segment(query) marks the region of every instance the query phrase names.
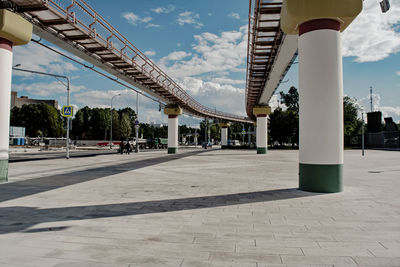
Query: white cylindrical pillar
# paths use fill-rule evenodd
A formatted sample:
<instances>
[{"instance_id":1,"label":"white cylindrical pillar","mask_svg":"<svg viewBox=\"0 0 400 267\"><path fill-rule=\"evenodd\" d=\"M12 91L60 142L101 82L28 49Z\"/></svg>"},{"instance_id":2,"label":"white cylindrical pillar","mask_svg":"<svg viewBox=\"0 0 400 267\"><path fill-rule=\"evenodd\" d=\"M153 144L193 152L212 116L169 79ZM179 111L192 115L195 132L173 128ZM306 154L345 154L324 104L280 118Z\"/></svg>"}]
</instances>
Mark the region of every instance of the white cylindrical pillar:
<instances>
[{"instance_id":1,"label":"white cylindrical pillar","mask_svg":"<svg viewBox=\"0 0 400 267\"><path fill-rule=\"evenodd\" d=\"M303 190L317 192L337 192L342 191L343 142L343 89L342 66L340 32L340 22L332 19L317 19L301 24L299 30L298 48L299 56L299 161L299 187Z\"/></svg>"},{"instance_id":2,"label":"white cylindrical pillar","mask_svg":"<svg viewBox=\"0 0 400 267\"><path fill-rule=\"evenodd\" d=\"M8 169L9 137L10 115L11 87L12 67L12 51L13 43L6 39L0 37L0 182L6 182L8 179Z\"/></svg>"},{"instance_id":3,"label":"white cylindrical pillar","mask_svg":"<svg viewBox=\"0 0 400 267\"><path fill-rule=\"evenodd\" d=\"M267 114L258 114L257 117L256 139L257 153L258 154L266 154L267 152L267 140L268 136L267 131Z\"/></svg>"},{"instance_id":4,"label":"white cylindrical pillar","mask_svg":"<svg viewBox=\"0 0 400 267\"><path fill-rule=\"evenodd\" d=\"M168 154L173 154L177 153L178 149L178 115L168 115Z\"/></svg>"},{"instance_id":5,"label":"white cylindrical pillar","mask_svg":"<svg viewBox=\"0 0 400 267\"><path fill-rule=\"evenodd\" d=\"M221 130L221 146L227 146L228 142L227 143L228 139L228 128L226 127L222 127Z\"/></svg>"}]
</instances>

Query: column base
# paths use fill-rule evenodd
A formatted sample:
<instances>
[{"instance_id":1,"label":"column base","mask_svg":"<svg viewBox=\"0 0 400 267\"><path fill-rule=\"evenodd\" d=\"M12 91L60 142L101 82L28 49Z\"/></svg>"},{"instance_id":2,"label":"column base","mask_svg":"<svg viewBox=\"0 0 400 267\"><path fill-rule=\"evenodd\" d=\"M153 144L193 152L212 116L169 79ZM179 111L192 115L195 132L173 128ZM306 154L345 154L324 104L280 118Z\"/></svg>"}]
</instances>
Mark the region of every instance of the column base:
<instances>
[{"instance_id":1,"label":"column base","mask_svg":"<svg viewBox=\"0 0 400 267\"><path fill-rule=\"evenodd\" d=\"M8 180L8 159L4 160L0 160L0 183L5 182L9 181Z\"/></svg>"},{"instance_id":2,"label":"column base","mask_svg":"<svg viewBox=\"0 0 400 267\"><path fill-rule=\"evenodd\" d=\"M176 154L178 152L178 148L176 147L168 147L168 154Z\"/></svg>"},{"instance_id":3,"label":"column base","mask_svg":"<svg viewBox=\"0 0 400 267\"><path fill-rule=\"evenodd\" d=\"M334 193L343 191L343 184L342 180L343 172L343 164L307 164L299 163L299 189L305 191L323 193Z\"/></svg>"},{"instance_id":4,"label":"column base","mask_svg":"<svg viewBox=\"0 0 400 267\"><path fill-rule=\"evenodd\" d=\"M257 154L267 154L267 148L265 147L257 147Z\"/></svg>"}]
</instances>

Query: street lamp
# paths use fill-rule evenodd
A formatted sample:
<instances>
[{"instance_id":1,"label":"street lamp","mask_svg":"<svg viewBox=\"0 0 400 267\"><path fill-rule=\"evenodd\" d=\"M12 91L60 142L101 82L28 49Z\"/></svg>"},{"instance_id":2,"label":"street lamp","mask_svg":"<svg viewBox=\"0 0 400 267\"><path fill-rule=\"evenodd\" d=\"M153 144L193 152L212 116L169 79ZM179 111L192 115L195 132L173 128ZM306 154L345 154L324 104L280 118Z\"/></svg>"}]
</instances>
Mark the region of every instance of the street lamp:
<instances>
[{"instance_id":1,"label":"street lamp","mask_svg":"<svg viewBox=\"0 0 400 267\"><path fill-rule=\"evenodd\" d=\"M137 91L136 102L136 113L135 130L136 141L135 148L135 153L138 153L139 151L139 143L138 139L139 133L138 134L139 128L139 121L138 117L139 109L138 111L139 105L139 96Z\"/></svg>"},{"instance_id":2,"label":"street lamp","mask_svg":"<svg viewBox=\"0 0 400 267\"><path fill-rule=\"evenodd\" d=\"M111 123L110 126L110 149L112 149L112 125L113 111L113 107L112 103L114 98L121 95L121 93L118 93L120 94L114 95L111 99L111 103L110 118Z\"/></svg>"},{"instance_id":3,"label":"street lamp","mask_svg":"<svg viewBox=\"0 0 400 267\"><path fill-rule=\"evenodd\" d=\"M11 69L18 71L31 73L41 75L49 76L54 77L58 80L58 78L66 79L67 81L66 88L67 86L67 106L70 106L70 80L67 76L54 74L36 71L26 69L18 68L22 64L17 64ZM70 122L70 118L68 115L67 120L66 149L66 159L69 159L70 155L69 154L69 142ZM59 80L64 86L65 84Z\"/></svg>"}]
</instances>

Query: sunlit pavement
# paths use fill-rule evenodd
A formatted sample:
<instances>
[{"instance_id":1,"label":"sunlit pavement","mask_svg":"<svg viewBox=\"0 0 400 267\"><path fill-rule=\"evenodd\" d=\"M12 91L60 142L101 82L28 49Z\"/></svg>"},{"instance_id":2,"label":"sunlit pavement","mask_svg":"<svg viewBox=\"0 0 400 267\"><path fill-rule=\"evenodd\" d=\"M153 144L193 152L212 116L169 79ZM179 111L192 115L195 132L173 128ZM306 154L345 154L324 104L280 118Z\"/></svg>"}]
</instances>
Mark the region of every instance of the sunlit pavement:
<instances>
[{"instance_id":1,"label":"sunlit pavement","mask_svg":"<svg viewBox=\"0 0 400 267\"><path fill-rule=\"evenodd\" d=\"M0 185L0 266L255 266L369 266L400 266L400 152L367 150L363 159L359 150L345 151L344 192L335 194L316 194L297 190L298 151L268 151L268 155L256 155L254 150L204 150L199 149L181 149L177 155L167 155L166 150L126 155L100 155L96 157L42 160L10 163L9 182Z\"/></svg>"}]
</instances>

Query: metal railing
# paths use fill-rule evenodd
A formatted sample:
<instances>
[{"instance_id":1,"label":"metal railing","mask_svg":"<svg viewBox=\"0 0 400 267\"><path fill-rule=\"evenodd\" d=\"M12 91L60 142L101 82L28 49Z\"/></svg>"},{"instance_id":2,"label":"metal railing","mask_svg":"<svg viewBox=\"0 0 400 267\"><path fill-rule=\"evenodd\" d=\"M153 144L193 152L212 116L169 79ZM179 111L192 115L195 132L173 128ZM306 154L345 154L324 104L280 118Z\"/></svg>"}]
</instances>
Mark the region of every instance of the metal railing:
<instances>
[{"instance_id":1,"label":"metal railing","mask_svg":"<svg viewBox=\"0 0 400 267\"><path fill-rule=\"evenodd\" d=\"M83 0L39 0L42 4L59 17L65 19L68 23L81 32L86 36L96 41L96 45L100 45L106 48L112 55L117 57L139 71L143 78L148 79L152 81L174 97L184 109L188 109L188 111L200 114L205 117L244 122L252 122L249 118L215 110L201 104L194 99L180 86L162 70L127 39L116 29L91 7ZM26 0L18 0L14 2L22 2L28 5L30 1ZM75 36L65 35L67 39ZM165 96L158 94L161 98L165 98ZM119 69L122 74L124 70Z\"/></svg>"}]
</instances>

